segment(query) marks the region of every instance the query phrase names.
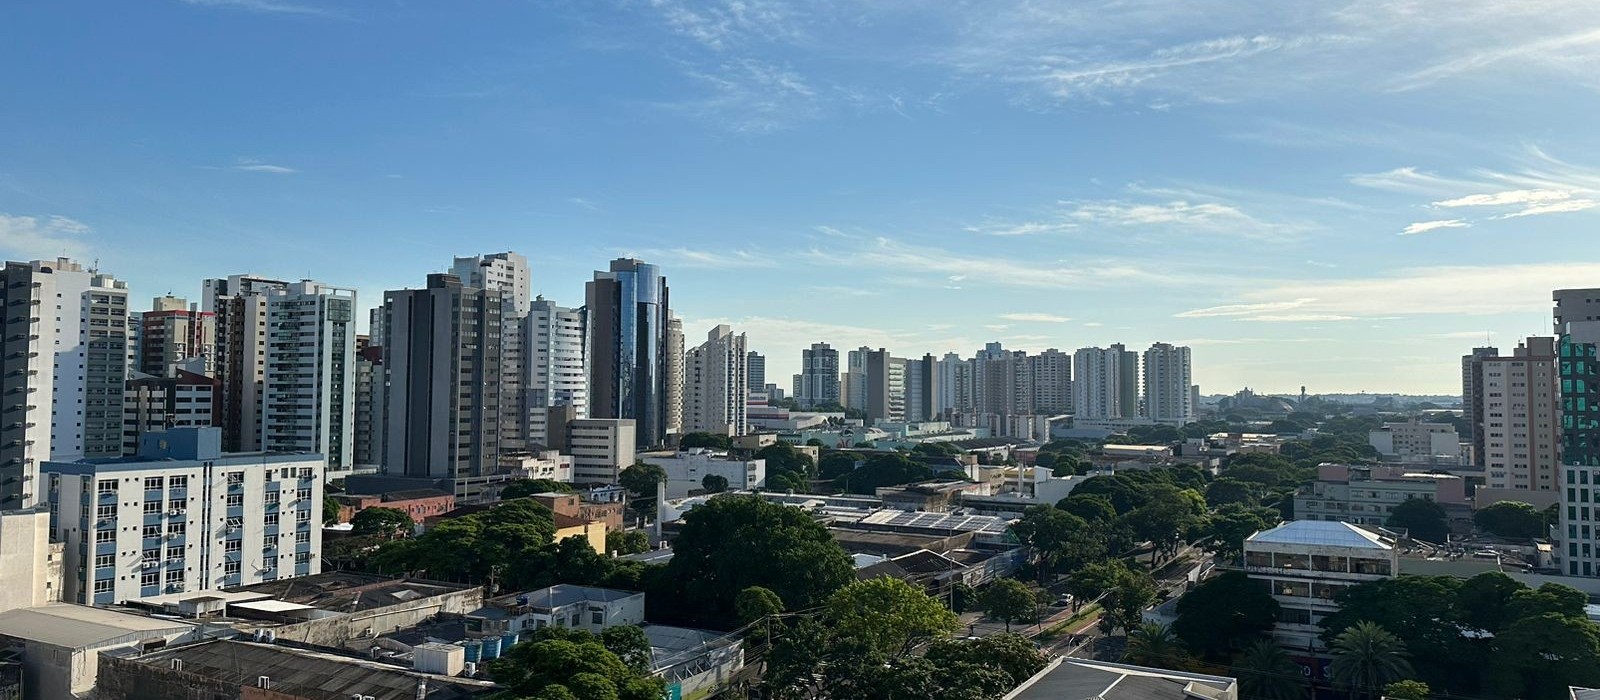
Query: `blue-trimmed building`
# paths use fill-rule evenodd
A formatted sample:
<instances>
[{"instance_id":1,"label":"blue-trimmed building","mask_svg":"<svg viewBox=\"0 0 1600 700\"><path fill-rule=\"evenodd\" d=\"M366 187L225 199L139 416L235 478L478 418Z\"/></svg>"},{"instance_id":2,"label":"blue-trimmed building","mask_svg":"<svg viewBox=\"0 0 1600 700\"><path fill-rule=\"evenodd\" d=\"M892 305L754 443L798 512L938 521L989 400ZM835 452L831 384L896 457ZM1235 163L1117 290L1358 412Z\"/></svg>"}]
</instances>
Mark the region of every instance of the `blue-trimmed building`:
<instances>
[{"instance_id":1,"label":"blue-trimmed building","mask_svg":"<svg viewBox=\"0 0 1600 700\"><path fill-rule=\"evenodd\" d=\"M1558 370L1561 399L1561 456L1563 481L1559 532L1564 544L1560 552L1566 574L1576 576L1600 576L1600 360L1597 356L1597 347L1600 343L1600 321L1573 321L1568 323L1558 345Z\"/></svg>"},{"instance_id":2,"label":"blue-trimmed building","mask_svg":"<svg viewBox=\"0 0 1600 700\"><path fill-rule=\"evenodd\" d=\"M321 509L325 463L321 454L221 453L221 428L173 428L142 435L137 454L130 457L44 463L41 470L47 483L52 533L65 545L63 600L104 606L174 592L218 589L320 573Z\"/></svg>"}]
</instances>

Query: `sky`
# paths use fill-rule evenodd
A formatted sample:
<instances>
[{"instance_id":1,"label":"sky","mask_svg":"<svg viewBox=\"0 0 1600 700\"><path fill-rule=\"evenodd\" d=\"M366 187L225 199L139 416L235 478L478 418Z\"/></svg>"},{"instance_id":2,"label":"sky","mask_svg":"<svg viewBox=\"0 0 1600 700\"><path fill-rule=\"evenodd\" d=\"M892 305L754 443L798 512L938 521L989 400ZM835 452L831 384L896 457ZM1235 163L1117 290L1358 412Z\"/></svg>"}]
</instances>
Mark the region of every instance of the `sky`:
<instances>
[{"instance_id":1,"label":"sky","mask_svg":"<svg viewBox=\"0 0 1600 700\"><path fill-rule=\"evenodd\" d=\"M387 290L418 286L457 256L515 249L531 258L535 290L564 305L581 305L584 281L614 257L630 254L663 265L691 345L716 323L729 323L769 358L769 380L785 386L807 344L886 347L902 355L970 353L991 340L1022 350L1168 342L1190 345L1201 390L1459 392L1459 356L1488 339L1505 350L1529 334L1549 334L1551 289L1600 285L1600 4L1590 0L1282 0L549 0L450 2L411 0L107 0L5 4L0 10L0 256L13 260L75 256L129 282L137 308L168 292L198 300L200 279L246 272L355 287L369 307Z\"/></svg>"}]
</instances>

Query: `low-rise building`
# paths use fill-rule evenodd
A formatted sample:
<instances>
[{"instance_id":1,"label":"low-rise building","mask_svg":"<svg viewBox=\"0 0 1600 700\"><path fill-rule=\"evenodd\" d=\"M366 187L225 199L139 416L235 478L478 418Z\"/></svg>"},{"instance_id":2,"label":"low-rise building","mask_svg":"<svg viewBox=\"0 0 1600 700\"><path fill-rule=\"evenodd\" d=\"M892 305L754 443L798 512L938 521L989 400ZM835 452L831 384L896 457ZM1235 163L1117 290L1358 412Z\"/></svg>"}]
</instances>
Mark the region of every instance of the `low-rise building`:
<instances>
[{"instance_id":1,"label":"low-rise building","mask_svg":"<svg viewBox=\"0 0 1600 700\"><path fill-rule=\"evenodd\" d=\"M1453 425L1446 423L1421 422L1414 419L1403 422L1387 422L1380 428L1369 432L1369 444L1379 452L1385 460L1413 463L1428 463L1457 464L1461 462L1462 451L1460 437Z\"/></svg>"},{"instance_id":2,"label":"low-rise building","mask_svg":"<svg viewBox=\"0 0 1600 700\"><path fill-rule=\"evenodd\" d=\"M159 377L136 372L125 383L122 426L123 440L122 455L135 455L138 451L141 435L181 427L202 427L220 425L222 416L221 405L221 383L218 379L187 371L175 370L175 377Z\"/></svg>"},{"instance_id":3,"label":"low-rise building","mask_svg":"<svg viewBox=\"0 0 1600 700\"><path fill-rule=\"evenodd\" d=\"M603 523L607 531L618 531L624 528L623 511L625 506L622 501L591 502L586 496L575 493L554 492L532 495L532 499L551 509L553 513L587 521Z\"/></svg>"},{"instance_id":4,"label":"low-rise building","mask_svg":"<svg viewBox=\"0 0 1600 700\"><path fill-rule=\"evenodd\" d=\"M427 518L451 511L457 506L454 494L434 489L418 489L374 495L337 494L332 497L339 503L338 523L348 523L359 511L374 507L380 507L401 510L407 513L415 523L422 524Z\"/></svg>"},{"instance_id":5,"label":"low-rise building","mask_svg":"<svg viewBox=\"0 0 1600 700\"><path fill-rule=\"evenodd\" d=\"M1317 480L1299 490L1295 497L1295 516L1301 520L1340 521L1360 525L1383 527L1396 506L1412 498L1438 502L1461 520L1470 519L1470 508L1463 479L1457 476L1402 467L1331 464L1319 464Z\"/></svg>"},{"instance_id":6,"label":"low-rise building","mask_svg":"<svg viewBox=\"0 0 1600 700\"><path fill-rule=\"evenodd\" d=\"M62 600L97 605L108 605L167 593L215 589L314 574L321 570L321 519L324 462L319 454L222 453L220 428L179 428L142 436L139 453L131 457L45 463L41 469L49 480L49 498L56 539L64 543L66 579Z\"/></svg>"},{"instance_id":7,"label":"low-rise building","mask_svg":"<svg viewBox=\"0 0 1600 700\"><path fill-rule=\"evenodd\" d=\"M517 475L517 478L539 479L571 484L575 480L576 458L570 455L564 455L554 450L540 450L538 451L510 453L502 456L501 462L504 469Z\"/></svg>"},{"instance_id":8,"label":"low-rise building","mask_svg":"<svg viewBox=\"0 0 1600 700\"><path fill-rule=\"evenodd\" d=\"M373 660L262 643L231 640L214 640L139 653L125 652L102 655L100 662L100 683L95 696L106 700L189 700L200 696L213 700L326 700L330 698L359 698L377 700L467 700L502 692L490 681L448 677L400 667Z\"/></svg>"},{"instance_id":9,"label":"low-rise building","mask_svg":"<svg viewBox=\"0 0 1600 700\"><path fill-rule=\"evenodd\" d=\"M1244 541L1244 571L1252 579L1267 587L1280 606L1280 614L1272 635L1288 650L1312 653L1323 651L1320 622L1339 609L1337 595L1353 585L1396 577L1399 572L1399 551L1394 537L1386 533L1343 522L1296 520L1256 533Z\"/></svg>"},{"instance_id":10,"label":"low-rise building","mask_svg":"<svg viewBox=\"0 0 1600 700\"><path fill-rule=\"evenodd\" d=\"M482 630L487 633L505 634L530 632L550 626L583 630L597 634L610 627L621 625L639 625L644 622L645 594L604 588L567 585L556 585L544 589L493 598L481 608L467 615L482 622Z\"/></svg>"},{"instance_id":11,"label":"low-rise building","mask_svg":"<svg viewBox=\"0 0 1600 700\"><path fill-rule=\"evenodd\" d=\"M1088 698L1099 700L1235 700L1239 697L1237 680L1229 677L1204 675L1058 656L1045 668L1007 695L1001 700L1058 700Z\"/></svg>"},{"instance_id":12,"label":"low-rise building","mask_svg":"<svg viewBox=\"0 0 1600 700\"><path fill-rule=\"evenodd\" d=\"M195 638L198 627L187 622L149 617L73 604L56 603L37 607L16 609L0 613L0 639L22 652L24 685L30 698L63 698L82 697L96 687L99 653L119 648L149 649Z\"/></svg>"},{"instance_id":13,"label":"low-rise building","mask_svg":"<svg viewBox=\"0 0 1600 700\"><path fill-rule=\"evenodd\" d=\"M666 474L665 488L667 499L687 498L691 492L701 490L705 476L716 475L727 480L729 490L756 490L764 487L766 478L766 464L764 459L744 460L733 458L726 452L700 448L675 452L643 453L639 460L662 467Z\"/></svg>"}]
</instances>

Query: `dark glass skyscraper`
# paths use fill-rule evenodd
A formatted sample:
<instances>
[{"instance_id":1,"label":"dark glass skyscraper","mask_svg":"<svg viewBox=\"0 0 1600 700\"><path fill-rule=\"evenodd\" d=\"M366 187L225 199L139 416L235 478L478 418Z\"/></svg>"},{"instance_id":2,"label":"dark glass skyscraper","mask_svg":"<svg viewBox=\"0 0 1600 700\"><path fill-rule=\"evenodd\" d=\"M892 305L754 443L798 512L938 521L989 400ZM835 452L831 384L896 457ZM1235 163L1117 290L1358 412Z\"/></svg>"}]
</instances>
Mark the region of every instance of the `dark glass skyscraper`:
<instances>
[{"instance_id":1,"label":"dark glass skyscraper","mask_svg":"<svg viewBox=\"0 0 1600 700\"><path fill-rule=\"evenodd\" d=\"M662 444L668 432L669 299L667 282L659 267L634 259L623 258L611 261L609 271L597 271L587 286L590 417L632 419L636 422L637 444L646 447Z\"/></svg>"}]
</instances>

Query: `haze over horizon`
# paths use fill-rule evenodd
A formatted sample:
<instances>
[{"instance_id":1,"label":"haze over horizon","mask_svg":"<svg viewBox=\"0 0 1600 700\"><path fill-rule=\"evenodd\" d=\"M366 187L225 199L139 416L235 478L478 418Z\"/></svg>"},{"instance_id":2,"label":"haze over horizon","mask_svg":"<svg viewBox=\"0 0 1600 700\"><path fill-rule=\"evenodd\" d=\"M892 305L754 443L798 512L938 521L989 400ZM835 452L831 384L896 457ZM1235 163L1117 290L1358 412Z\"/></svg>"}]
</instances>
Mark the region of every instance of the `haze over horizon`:
<instances>
[{"instance_id":1,"label":"haze over horizon","mask_svg":"<svg viewBox=\"0 0 1600 700\"><path fill-rule=\"evenodd\" d=\"M158 0L102 4L93 23L75 6L42 2L0 9L0 75L10 109L0 110L0 256L14 260L71 256L129 281L136 309L168 291L198 302L200 279L244 272L357 287L367 309L388 289L415 288L454 257L514 249L530 257L537 292L566 305L582 304L583 283L610 258L632 254L663 266L691 345L716 323L729 323L768 357L768 380L786 387L805 345L886 347L900 354L971 353L989 340L1025 350L1165 342L1192 346L1201 391L1451 393L1460 390L1460 356L1489 337L1504 351L1529 334L1550 334L1550 290L1600 286L1600 132L1600 6L1585 0L1469 0L1442 17L1417 0L1344 0L1261 9L1228 2L897 2L754 0L559 0L450 5L314 0Z\"/></svg>"}]
</instances>

